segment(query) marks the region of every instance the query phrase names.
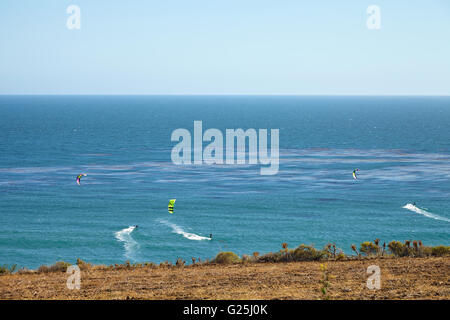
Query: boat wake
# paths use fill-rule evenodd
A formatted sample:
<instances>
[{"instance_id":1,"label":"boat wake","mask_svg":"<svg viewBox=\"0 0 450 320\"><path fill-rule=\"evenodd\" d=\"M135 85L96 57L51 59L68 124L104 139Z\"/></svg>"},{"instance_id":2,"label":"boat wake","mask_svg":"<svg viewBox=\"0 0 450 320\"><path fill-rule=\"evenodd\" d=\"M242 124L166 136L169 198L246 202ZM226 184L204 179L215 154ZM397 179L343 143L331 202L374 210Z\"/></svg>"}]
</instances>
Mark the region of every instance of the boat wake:
<instances>
[{"instance_id":1,"label":"boat wake","mask_svg":"<svg viewBox=\"0 0 450 320\"><path fill-rule=\"evenodd\" d=\"M404 208L414 212L418 213L427 217L430 218L443 221L450 222L450 219L431 213L425 210L419 208L412 204L409 203L402 207Z\"/></svg>"},{"instance_id":2,"label":"boat wake","mask_svg":"<svg viewBox=\"0 0 450 320\"><path fill-rule=\"evenodd\" d=\"M136 260L135 257L136 252L139 248L139 244L135 241L131 235L131 233L135 230L136 226L131 226L129 227L121 230L115 233L115 236L117 240L124 243L125 254L124 255L126 259Z\"/></svg>"},{"instance_id":3,"label":"boat wake","mask_svg":"<svg viewBox=\"0 0 450 320\"><path fill-rule=\"evenodd\" d=\"M173 233L179 234L183 236L185 238L191 240L198 240L196 241L205 240L212 240L208 237L205 237L192 233L185 232L181 227L175 224L169 222L165 220L158 220L159 222L172 228Z\"/></svg>"}]
</instances>

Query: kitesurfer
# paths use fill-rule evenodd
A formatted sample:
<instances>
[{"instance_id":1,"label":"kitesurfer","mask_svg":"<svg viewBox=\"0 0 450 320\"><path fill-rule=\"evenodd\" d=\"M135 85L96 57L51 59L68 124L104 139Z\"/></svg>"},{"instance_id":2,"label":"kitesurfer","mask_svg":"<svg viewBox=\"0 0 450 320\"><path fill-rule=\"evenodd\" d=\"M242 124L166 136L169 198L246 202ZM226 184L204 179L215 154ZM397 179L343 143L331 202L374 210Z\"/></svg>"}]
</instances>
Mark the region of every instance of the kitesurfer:
<instances>
[{"instance_id":1,"label":"kitesurfer","mask_svg":"<svg viewBox=\"0 0 450 320\"><path fill-rule=\"evenodd\" d=\"M357 177L356 172L360 170L359 169L355 169L354 171L353 169L352 175L353 173L353 177L356 181Z\"/></svg>"},{"instance_id":2,"label":"kitesurfer","mask_svg":"<svg viewBox=\"0 0 450 320\"><path fill-rule=\"evenodd\" d=\"M176 199L172 199L169 201L168 208L169 213L173 214L174 210L174 206Z\"/></svg>"},{"instance_id":3,"label":"kitesurfer","mask_svg":"<svg viewBox=\"0 0 450 320\"><path fill-rule=\"evenodd\" d=\"M78 185L82 185L79 183L81 183L81 179L83 176L87 176L87 174L79 174L77 177L76 181Z\"/></svg>"}]
</instances>

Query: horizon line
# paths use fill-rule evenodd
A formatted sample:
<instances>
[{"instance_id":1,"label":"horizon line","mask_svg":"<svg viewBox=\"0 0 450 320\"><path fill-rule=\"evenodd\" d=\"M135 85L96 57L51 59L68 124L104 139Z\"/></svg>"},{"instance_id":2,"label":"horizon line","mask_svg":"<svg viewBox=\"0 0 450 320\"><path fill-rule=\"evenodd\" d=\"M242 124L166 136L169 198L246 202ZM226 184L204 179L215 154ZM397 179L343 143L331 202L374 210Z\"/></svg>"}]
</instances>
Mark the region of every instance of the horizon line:
<instances>
[{"instance_id":1,"label":"horizon line","mask_svg":"<svg viewBox=\"0 0 450 320\"><path fill-rule=\"evenodd\" d=\"M270 94L257 94L247 93L243 94L235 93L214 93L210 94L206 93L197 93L191 94L187 93L152 93L148 94L122 93L69 93L63 94L41 93L0 93L0 96L287 96L310 97L450 97L450 94L276 94L278 93Z\"/></svg>"}]
</instances>

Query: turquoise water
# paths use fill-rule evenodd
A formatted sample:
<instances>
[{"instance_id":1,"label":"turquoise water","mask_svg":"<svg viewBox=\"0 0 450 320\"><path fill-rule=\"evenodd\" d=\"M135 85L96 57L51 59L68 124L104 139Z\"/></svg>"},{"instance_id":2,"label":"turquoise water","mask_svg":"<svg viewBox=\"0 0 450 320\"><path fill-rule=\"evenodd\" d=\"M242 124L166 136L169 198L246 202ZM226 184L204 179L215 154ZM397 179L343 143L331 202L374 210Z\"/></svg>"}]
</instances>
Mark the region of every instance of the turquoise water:
<instances>
[{"instance_id":1,"label":"turquoise water","mask_svg":"<svg viewBox=\"0 0 450 320\"><path fill-rule=\"evenodd\" d=\"M349 253L351 244L379 238L383 241L415 239L430 245L448 244L450 231L450 97L339 97L213 96L0 96L0 264L16 264L32 268L60 260L73 262L78 258L95 263L110 263L175 260L178 256L190 261L190 257L211 258L220 250L231 250L239 254L261 253L278 250L285 241L292 247L305 243L321 247L331 241ZM260 176L260 165L205 165L177 166L171 163L171 132L177 128L185 128L193 132L193 120L203 120L203 129L263 128L280 130L280 167L278 175ZM177 198L175 214L169 215L167 205L170 198ZM78 173L87 173L79 187L74 180ZM360 168L358 181L352 178L352 170ZM403 206L415 202L417 207ZM212 232L213 241L206 240Z\"/></svg>"}]
</instances>

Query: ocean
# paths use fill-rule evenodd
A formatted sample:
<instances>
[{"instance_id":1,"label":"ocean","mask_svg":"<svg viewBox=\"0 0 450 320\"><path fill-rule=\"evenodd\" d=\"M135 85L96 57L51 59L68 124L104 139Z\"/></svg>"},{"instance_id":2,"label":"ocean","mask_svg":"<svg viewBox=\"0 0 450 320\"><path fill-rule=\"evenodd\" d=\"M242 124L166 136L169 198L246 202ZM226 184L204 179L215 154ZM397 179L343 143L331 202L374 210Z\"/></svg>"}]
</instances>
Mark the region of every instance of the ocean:
<instances>
[{"instance_id":1,"label":"ocean","mask_svg":"<svg viewBox=\"0 0 450 320\"><path fill-rule=\"evenodd\" d=\"M60 261L75 262L77 258L96 264L175 261L178 257L190 262L192 258L211 259L220 251L232 251L240 255L279 251L283 242L293 248L303 243L320 248L331 241L349 254L351 245L379 238L382 243L394 240L420 240L426 245L450 244L450 97L286 96L0 96L0 263L31 268ZM175 165L171 160L171 152L176 143L171 141L171 133L179 127L192 131L195 120L202 121L203 129L216 128L225 133L225 129L279 129L280 167L276 175L260 175L260 165ZM169 199L176 199L174 214L170 214L167 208ZM78 186L75 176L86 173ZM352 170L359 168L357 180L353 179Z\"/></svg>"}]
</instances>

